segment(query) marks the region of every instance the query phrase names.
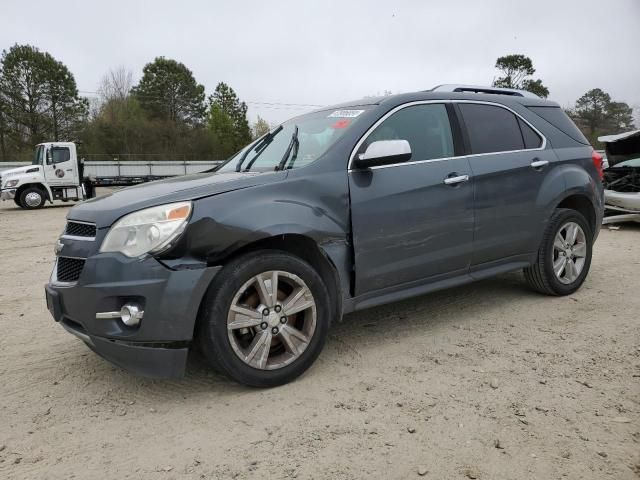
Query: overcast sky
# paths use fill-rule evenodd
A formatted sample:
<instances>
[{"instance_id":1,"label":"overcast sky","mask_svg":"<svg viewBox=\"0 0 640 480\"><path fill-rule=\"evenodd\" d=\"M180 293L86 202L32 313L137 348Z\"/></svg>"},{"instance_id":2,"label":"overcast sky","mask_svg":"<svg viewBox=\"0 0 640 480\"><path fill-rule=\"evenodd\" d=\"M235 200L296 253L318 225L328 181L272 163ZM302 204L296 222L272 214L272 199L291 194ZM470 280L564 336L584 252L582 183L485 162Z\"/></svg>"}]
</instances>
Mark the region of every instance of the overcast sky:
<instances>
[{"instance_id":1,"label":"overcast sky","mask_svg":"<svg viewBox=\"0 0 640 480\"><path fill-rule=\"evenodd\" d=\"M302 107L260 105L252 102L328 105L390 90L394 93L423 90L442 83L490 84L496 74L494 67L496 57L514 52L531 56L538 76L550 90L550 98L567 106L588 90L598 86L619 100L640 108L640 0L450 0L444 1L414 0L369 1L340 0L205 1L175 0L136 1L0 0L0 50L19 42L35 45L65 63L74 74L80 91L94 92L107 69L125 65L138 80L144 64L161 55L185 63L210 94L219 80L229 83L248 104L251 118L259 114L272 123L305 111Z\"/></svg>"}]
</instances>

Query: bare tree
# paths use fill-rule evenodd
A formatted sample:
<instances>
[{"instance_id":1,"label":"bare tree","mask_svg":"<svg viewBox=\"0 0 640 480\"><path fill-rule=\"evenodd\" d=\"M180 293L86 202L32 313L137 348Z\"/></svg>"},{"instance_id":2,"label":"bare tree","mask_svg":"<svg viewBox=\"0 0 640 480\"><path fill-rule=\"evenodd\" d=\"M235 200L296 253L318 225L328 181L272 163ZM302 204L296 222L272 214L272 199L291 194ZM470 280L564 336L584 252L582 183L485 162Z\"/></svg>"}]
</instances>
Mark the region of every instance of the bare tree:
<instances>
[{"instance_id":1,"label":"bare tree","mask_svg":"<svg viewBox=\"0 0 640 480\"><path fill-rule=\"evenodd\" d=\"M114 100L123 100L128 97L133 86L133 76L132 72L122 65L114 69L110 69L103 77L98 88L98 92L103 102L108 102Z\"/></svg>"}]
</instances>

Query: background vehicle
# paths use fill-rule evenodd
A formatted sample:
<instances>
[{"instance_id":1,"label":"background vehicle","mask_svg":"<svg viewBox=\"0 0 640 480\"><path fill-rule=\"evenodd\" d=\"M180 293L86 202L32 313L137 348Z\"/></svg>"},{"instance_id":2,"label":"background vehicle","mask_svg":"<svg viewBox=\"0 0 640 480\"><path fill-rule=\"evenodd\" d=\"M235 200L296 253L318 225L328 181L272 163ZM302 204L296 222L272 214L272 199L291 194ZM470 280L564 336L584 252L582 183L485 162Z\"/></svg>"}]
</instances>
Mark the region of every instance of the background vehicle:
<instances>
[{"instance_id":1,"label":"background vehicle","mask_svg":"<svg viewBox=\"0 0 640 480\"><path fill-rule=\"evenodd\" d=\"M167 161L151 162L129 161L103 161L85 162L78 158L76 144L69 142L54 142L36 145L33 164L15 168L0 170L0 199L5 200L14 200L17 205L27 209L40 208L48 201L74 201L92 198L96 187L103 186L128 186L164 178L207 170L221 162L177 162Z\"/></svg>"},{"instance_id":2,"label":"background vehicle","mask_svg":"<svg viewBox=\"0 0 640 480\"><path fill-rule=\"evenodd\" d=\"M348 103L291 119L248 146L213 173L186 176L133 187L76 205L69 213L67 228L56 247L57 259L47 291L47 304L55 319L110 361L142 374L156 376L181 375L194 338L212 366L243 383L256 386L278 385L294 379L311 365L323 347L330 324L346 313L523 268L531 287L548 295L568 295L580 287L586 277L603 212L602 159L557 104L511 90L460 86Z\"/></svg>"},{"instance_id":3,"label":"background vehicle","mask_svg":"<svg viewBox=\"0 0 640 480\"><path fill-rule=\"evenodd\" d=\"M606 216L605 223L612 223L626 221L640 221L640 129L620 134L601 137L597 140L606 144L606 151L609 162L604 172L605 200Z\"/></svg>"}]
</instances>

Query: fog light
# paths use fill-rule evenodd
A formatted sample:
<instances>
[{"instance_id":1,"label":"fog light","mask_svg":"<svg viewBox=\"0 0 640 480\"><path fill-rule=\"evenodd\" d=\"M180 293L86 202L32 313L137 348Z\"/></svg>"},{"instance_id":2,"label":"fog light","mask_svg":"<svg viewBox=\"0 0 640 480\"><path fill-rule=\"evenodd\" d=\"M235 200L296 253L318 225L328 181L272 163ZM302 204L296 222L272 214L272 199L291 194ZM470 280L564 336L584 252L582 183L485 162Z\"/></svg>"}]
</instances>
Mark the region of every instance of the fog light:
<instances>
[{"instance_id":1,"label":"fog light","mask_svg":"<svg viewBox=\"0 0 640 480\"><path fill-rule=\"evenodd\" d=\"M137 305L133 304L125 304L121 309L120 313L120 317L123 323L128 326L137 326L140 322L143 317L144 313Z\"/></svg>"}]
</instances>

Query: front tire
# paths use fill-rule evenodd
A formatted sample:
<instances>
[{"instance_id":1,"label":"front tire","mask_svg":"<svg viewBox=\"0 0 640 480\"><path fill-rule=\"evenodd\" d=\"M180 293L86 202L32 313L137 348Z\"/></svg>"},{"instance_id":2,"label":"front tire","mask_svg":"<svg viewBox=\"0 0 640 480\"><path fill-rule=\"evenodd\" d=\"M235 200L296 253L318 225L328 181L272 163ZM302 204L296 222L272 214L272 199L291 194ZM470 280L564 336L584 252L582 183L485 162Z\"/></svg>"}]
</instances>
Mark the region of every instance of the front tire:
<instances>
[{"instance_id":1,"label":"front tire","mask_svg":"<svg viewBox=\"0 0 640 480\"><path fill-rule=\"evenodd\" d=\"M38 209L43 207L45 202L45 193L41 189L34 187L30 187L23 190L20 195L20 201L19 205L25 209Z\"/></svg>"},{"instance_id":2,"label":"front tire","mask_svg":"<svg viewBox=\"0 0 640 480\"><path fill-rule=\"evenodd\" d=\"M557 209L552 216L546 228L536 261L533 265L524 269L525 280L535 290L543 294L559 296L572 294L582 285L589 271L592 255L593 235L587 221L581 213L570 209Z\"/></svg>"},{"instance_id":3,"label":"front tire","mask_svg":"<svg viewBox=\"0 0 640 480\"><path fill-rule=\"evenodd\" d=\"M204 299L199 320L198 338L202 352L212 367L242 384L257 387L273 387L290 382L309 368L322 350L328 333L331 311L327 289L318 273L305 261L293 255L278 250L264 250L254 252L234 260L223 268L215 278Z\"/></svg>"}]
</instances>

